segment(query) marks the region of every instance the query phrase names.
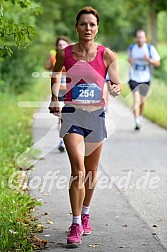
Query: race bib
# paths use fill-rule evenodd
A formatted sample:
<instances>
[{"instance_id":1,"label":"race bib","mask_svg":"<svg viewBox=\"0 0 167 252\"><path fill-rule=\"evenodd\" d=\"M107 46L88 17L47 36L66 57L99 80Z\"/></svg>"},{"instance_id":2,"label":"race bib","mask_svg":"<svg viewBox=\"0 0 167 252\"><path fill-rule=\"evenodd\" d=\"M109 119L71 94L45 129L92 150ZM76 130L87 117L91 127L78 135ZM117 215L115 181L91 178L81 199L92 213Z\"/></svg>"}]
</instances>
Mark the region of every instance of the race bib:
<instances>
[{"instance_id":1,"label":"race bib","mask_svg":"<svg viewBox=\"0 0 167 252\"><path fill-rule=\"evenodd\" d=\"M95 83L81 83L83 84L78 84L73 87L72 90L72 101L82 103L99 103L101 101L102 91L100 87Z\"/></svg>"},{"instance_id":2,"label":"race bib","mask_svg":"<svg viewBox=\"0 0 167 252\"><path fill-rule=\"evenodd\" d=\"M146 65L141 65L135 64L135 70L140 71L145 71L146 69Z\"/></svg>"}]
</instances>

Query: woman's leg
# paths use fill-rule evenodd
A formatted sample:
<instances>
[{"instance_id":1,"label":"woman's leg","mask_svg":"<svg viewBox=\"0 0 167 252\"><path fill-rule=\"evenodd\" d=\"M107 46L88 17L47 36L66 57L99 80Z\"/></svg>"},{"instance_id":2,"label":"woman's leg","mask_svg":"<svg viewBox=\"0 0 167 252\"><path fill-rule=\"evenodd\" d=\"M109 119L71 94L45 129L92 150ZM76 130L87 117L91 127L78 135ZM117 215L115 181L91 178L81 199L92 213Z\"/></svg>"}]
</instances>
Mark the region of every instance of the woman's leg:
<instances>
[{"instance_id":1,"label":"woman's leg","mask_svg":"<svg viewBox=\"0 0 167 252\"><path fill-rule=\"evenodd\" d=\"M102 149L102 143L98 143L97 145L97 149L96 147L93 152L90 151L92 144L90 143L86 143L85 146L86 152L91 153L89 156L85 156L84 160L86 173L85 178L88 174L89 176L87 180L86 179L85 188L85 195L83 205L88 207L90 205L93 194L95 188L97 177L97 171L100 157ZM93 147L94 149L94 145L93 143ZM90 177L90 182L89 180Z\"/></svg>"},{"instance_id":2,"label":"woman's leg","mask_svg":"<svg viewBox=\"0 0 167 252\"><path fill-rule=\"evenodd\" d=\"M71 178L72 180L70 184L69 192L71 205L72 211L73 216L77 216L81 215L81 211L85 195L84 180L85 176L84 157L84 149L83 136L76 134L72 133L70 134L65 135L64 140L64 141L69 158L71 165Z\"/></svg>"}]
</instances>

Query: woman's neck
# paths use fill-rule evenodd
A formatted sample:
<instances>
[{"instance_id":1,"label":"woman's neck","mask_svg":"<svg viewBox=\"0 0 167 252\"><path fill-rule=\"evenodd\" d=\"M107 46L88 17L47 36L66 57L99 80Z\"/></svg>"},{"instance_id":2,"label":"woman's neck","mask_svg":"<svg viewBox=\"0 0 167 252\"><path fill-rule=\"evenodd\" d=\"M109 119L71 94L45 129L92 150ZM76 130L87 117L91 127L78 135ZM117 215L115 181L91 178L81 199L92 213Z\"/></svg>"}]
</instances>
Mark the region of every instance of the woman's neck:
<instances>
[{"instance_id":1,"label":"woman's neck","mask_svg":"<svg viewBox=\"0 0 167 252\"><path fill-rule=\"evenodd\" d=\"M80 49L85 52L88 53L96 49L97 49L97 47L94 42L95 41L85 41L87 42L79 40L78 44L79 44Z\"/></svg>"},{"instance_id":2,"label":"woman's neck","mask_svg":"<svg viewBox=\"0 0 167 252\"><path fill-rule=\"evenodd\" d=\"M90 61L94 60L95 56L96 57L98 49L98 45L93 42L95 41L84 41L78 40L80 41L76 44L74 46L72 50L73 55L74 53L74 59L76 56L76 60L84 60L89 62Z\"/></svg>"}]
</instances>

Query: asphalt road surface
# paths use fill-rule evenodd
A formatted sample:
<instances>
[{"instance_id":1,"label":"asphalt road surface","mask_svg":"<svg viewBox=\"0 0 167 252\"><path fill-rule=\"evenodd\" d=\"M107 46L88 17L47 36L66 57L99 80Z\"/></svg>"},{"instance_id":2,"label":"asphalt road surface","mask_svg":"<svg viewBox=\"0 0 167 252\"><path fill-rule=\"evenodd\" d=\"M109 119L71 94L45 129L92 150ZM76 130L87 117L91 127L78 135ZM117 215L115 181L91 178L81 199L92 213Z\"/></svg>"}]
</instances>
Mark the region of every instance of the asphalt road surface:
<instances>
[{"instance_id":1,"label":"asphalt road surface","mask_svg":"<svg viewBox=\"0 0 167 252\"><path fill-rule=\"evenodd\" d=\"M75 251L117 252L121 251L126 252L163 252L167 251L167 131L161 128L147 120L143 118L143 125L140 132L135 132L133 116L130 110L118 99L110 98L106 121L108 132L108 137L105 141L99 167L99 178L90 209L91 221L93 231L90 236L83 236L82 243ZM34 147L41 151L41 159L35 163L35 166L30 175L29 182L32 196L43 202L42 206L37 208L35 214L40 217L39 221L44 225L44 231L36 235L40 238L48 240L48 247L47 251L69 251L66 247L66 239L67 235L66 231L70 225L72 217L68 195L68 180L70 176L70 166L66 152L60 153L57 147L59 142L58 131L58 119L49 113L45 102L34 116L33 130L34 140Z\"/></svg>"}]
</instances>

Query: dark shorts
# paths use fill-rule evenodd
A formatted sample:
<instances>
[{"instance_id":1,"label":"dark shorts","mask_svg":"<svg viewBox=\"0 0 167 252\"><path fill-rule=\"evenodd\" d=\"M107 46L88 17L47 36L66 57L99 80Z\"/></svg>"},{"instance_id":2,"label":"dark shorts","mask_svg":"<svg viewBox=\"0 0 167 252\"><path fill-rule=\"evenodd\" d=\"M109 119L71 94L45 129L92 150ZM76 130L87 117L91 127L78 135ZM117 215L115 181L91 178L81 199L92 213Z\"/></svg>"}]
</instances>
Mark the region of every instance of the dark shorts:
<instances>
[{"instance_id":1,"label":"dark shorts","mask_svg":"<svg viewBox=\"0 0 167 252\"><path fill-rule=\"evenodd\" d=\"M132 92L138 91L142 96L146 96L149 90L150 86L150 82L139 83L133 80L131 80L130 79L129 84L131 91L134 91Z\"/></svg>"},{"instance_id":2,"label":"dark shorts","mask_svg":"<svg viewBox=\"0 0 167 252\"><path fill-rule=\"evenodd\" d=\"M105 112L103 107L95 111L89 112L85 110L72 107L71 105L65 105L62 110L62 122L60 132L60 137L62 138L67 134L74 133L83 136L85 142L97 143L102 141L107 137L107 133L105 123Z\"/></svg>"}]
</instances>

